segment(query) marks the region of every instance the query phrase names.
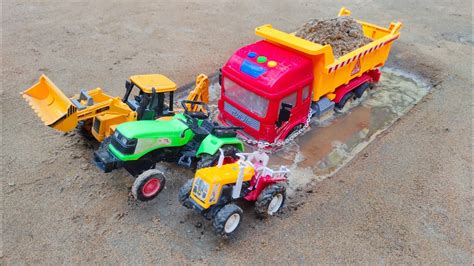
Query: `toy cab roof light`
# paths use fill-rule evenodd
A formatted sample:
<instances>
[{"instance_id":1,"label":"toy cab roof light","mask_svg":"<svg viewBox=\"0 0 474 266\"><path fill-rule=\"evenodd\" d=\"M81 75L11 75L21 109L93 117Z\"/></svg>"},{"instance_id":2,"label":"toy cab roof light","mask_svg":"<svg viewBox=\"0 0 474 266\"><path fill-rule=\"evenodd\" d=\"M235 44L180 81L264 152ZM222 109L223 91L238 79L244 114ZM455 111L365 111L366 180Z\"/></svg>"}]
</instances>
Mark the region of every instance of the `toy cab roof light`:
<instances>
[{"instance_id":1,"label":"toy cab roof light","mask_svg":"<svg viewBox=\"0 0 474 266\"><path fill-rule=\"evenodd\" d=\"M263 56L259 56L257 59L257 62L260 63L265 63L267 61L267 57Z\"/></svg>"},{"instance_id":2,"label":"toy cab roof light","mask_svg":"<svg viewBox=\"0 0 474 266\"><path fill-rule=\"evenodd\" d=\"M257 53L255 52L250 52L246 55L250 58L254 58L257 57Z\"/></svg>"},{"instance_id":3,"label":"toy cab roof light","mask_svg":"<svg viewBox=\"0 0 474 266\"><path fill-rule=\"evenodd\" d=\"M271 68L277 66L277 62L273 61L269 61L267 64L267 66Z\"/></svg>"}]
</instances>

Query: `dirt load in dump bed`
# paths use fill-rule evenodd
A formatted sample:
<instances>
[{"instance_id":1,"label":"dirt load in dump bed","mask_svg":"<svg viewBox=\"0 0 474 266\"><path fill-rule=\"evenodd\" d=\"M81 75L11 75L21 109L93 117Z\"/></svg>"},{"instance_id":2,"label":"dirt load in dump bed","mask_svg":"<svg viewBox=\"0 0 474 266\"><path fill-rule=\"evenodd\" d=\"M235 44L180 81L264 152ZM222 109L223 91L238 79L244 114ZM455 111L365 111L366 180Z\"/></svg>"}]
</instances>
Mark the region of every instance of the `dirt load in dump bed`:
<instances>
[{"instance_id":1,"label":"dirt load in dump bed","mask_svg":"<svg viewBox=\"0 0 474 266\"><path fill-rule=\"evenodd\" d=\"M300 27L296 32L296 36L318 44L324 45L328 44L332 46L334 57L337 58L369 43L372 40L363 34L362 26L356 22L353 18L347 17L336 17L338 18L324 19L311 19Z\"/></svg>"}]
</instances>

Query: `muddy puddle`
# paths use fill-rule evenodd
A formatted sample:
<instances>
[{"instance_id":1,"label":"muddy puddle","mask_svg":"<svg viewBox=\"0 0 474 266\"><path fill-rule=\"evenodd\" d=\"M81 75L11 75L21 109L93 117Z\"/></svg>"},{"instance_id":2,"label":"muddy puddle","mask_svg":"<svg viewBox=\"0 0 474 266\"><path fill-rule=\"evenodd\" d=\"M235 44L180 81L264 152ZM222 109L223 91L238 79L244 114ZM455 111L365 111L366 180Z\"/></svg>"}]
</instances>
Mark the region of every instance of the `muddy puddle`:
<instances>
[{"instance_id":1,"label":"muddy puddle","mask_svg":"<svg viewBox=\"0 0 474 266\"><path fill-rule=\"evenodd\" d=\"M308 129L291 143L279 151L272 153L270 162L271 166L277 167L282 164L290 167L291 173L289 179L289 187L290 193L312 182L321 181L334 174L352 159L380 134L390 127L394 122L405 114L429 92L429 85L415 76L396 69L384 68L381 79L375 88L361 98L353 102L340 113L332 112L319 120L313 119ZM210 86L211 96L211 101L216 101L220 91L218 84L214 83ZM212 103L213 110L217 109L216 105ZM253 147L247 147L247 151L251 151Z\"/></svg>"}]
</instances>

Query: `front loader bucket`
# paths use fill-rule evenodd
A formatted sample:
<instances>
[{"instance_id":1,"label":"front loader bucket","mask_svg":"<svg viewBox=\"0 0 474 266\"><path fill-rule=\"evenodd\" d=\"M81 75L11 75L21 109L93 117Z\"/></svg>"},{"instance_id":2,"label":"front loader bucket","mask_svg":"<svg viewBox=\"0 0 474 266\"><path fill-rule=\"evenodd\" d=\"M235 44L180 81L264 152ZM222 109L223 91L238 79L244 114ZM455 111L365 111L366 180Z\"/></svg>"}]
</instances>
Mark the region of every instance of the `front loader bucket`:
<instances>
[{"instance_id":1,"label":"front loader bucket","mask_svg":"<svg viewBox=\"0 0 474 266\"><path fill-rule=\"evenodd\" d=\"M77 115L77 109L62 91L58 89L54 83L48 79L45 75L41 75L38 82L30 88L23 92L22 95L44 123L46 125L60 131L67 132L73 130L76 126L78 122Z\"/></svg>"}]
</instances>

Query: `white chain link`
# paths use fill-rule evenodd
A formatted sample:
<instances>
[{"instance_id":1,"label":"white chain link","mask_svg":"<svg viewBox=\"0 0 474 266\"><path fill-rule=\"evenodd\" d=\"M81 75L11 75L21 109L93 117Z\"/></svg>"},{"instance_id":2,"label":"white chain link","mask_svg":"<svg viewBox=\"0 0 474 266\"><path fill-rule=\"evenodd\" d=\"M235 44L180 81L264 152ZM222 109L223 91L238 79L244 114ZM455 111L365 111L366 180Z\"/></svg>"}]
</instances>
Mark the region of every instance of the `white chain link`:
<instances>
[{"instance_id":1,"label":"white chain link","mask_svg":"<svg viewBox=\"0 0 474 266\"><path fill-rule=\"evenodd\" d=\"M268 148L268 147L273 148L280 148L288 144L293 141L296 137L302 134L309 126L311 119L311 109L310 107L308 114L307 119L303 127L290 134L286 139L282 141L280 140L272 143L265 141L260 141L252 139L250 139L241 135L239 136L243 141L244 142L252 146L257 146L259 150L264 150Z\"/></svg>"}]
</instances>

